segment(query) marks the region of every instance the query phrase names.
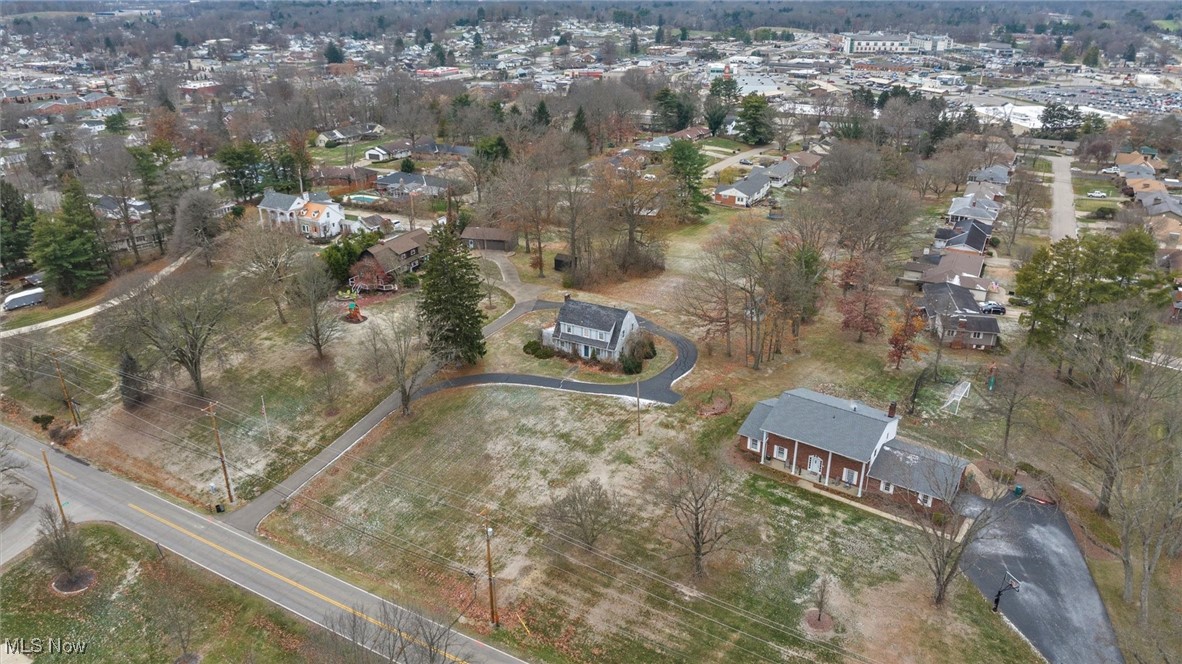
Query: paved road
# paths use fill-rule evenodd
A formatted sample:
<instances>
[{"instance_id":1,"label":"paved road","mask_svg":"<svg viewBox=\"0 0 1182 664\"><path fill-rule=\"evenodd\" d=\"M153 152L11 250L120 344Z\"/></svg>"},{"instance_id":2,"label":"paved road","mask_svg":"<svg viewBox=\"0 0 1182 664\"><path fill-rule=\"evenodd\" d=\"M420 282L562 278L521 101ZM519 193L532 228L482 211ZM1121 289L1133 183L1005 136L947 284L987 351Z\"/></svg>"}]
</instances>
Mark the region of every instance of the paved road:
<instances>
[{"instance_id":1,"label":"paved road","mask_svg":"<svg viewBox=\"0 0 1182 664\"><path fill-rule=\"evenodd\" d=\"M986 537L970 546L961 563L966 575L991 602L1007 571L1021 581L1020 591L1004 593L1000 610L1051 664L1118 664L1124 661L1118 648L1114 631L1101 598L1064 515L1055 507L1024 501L1016 505L997 523L986 531Z\"/></svg>"},{"instance_id":2,"label":"paved road","mask_svg":"<svg viewBox=\"0 0 1182 664\"><path fill-rule=\"evenodd\" d=\"M324 626L326 619L352 614L380 627L377 617L384 603L395 612L406 611L353 585L276 551L255 537L159 497L125 481L98 470L54 450L49 455L67 515L75 521L96 520L112 521L261 597L309 621ZM46 446L2 425L0 430L15 437L19 453L30 462L28 467L15 472L38 491L40 501L53 501L40 453ZM522 660L472 638L457 634L453 645L444 655L449 662L485 662L493 664L520 664ZM0 540L21 537L31 522L23 518L0 533ZM108 661L118 661L118 653L111 653ZM22 532L13 530L18 524Z\"/></svg>"},{"instance_id":3,"label":"paved road","mask_svg":"<svg viewBox=\"0 0 1182 664\"><path fill-rule=\"evenodd\" d=\"M707 167L704 172L704 179L712 178L718 173L726 168L740 165L739 161L743 159L753 159L771 149L771 146L763 146L765 147L756 148L733 155Z\"/></svg>"},{"instance_id":4,"label":"paved road","mask_svg":"<svg viewBox=\"0 0 1182 664\"><path fill-rule=\"evenodd\" d=\"M1075 197L1072 185L1071 166L1072 156L1050 156L1046 157L1052 164L1053 181L1052 188L1052 206L1049 231L1052 242L1068 237L1077 237L1078 229L1074 203Z\"/></svg>"},{"instance_id":5,"label":"paved road","mask_svg":"<svg viewBox=\"0 0 1182 664\"><path fill-rule=\"evenodd\" d=\"M51 320L0 332L0 338L5 338L35 331L67 324L93 316L103 310L121 303L134 295L139 289L151 287L180 267L195 254L191 252L186 254L164 268L152 277L138 289L75 313Z\"/></svg>"}]
</instances>

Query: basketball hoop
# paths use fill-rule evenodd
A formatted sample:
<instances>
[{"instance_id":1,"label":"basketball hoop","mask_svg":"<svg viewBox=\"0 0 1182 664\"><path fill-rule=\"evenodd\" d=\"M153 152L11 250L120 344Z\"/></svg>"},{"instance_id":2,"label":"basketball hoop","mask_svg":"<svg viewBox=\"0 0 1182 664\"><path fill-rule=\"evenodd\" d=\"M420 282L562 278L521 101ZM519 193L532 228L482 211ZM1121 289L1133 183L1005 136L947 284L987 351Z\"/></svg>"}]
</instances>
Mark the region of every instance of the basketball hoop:
<instances>
[{"instance_id":1,"label":"basketball hoop","mask_svg":"<svg viewBox=\"0 0 1182 664\"><path fill-rule=\"evenodd\" d=\"M992 611L996 613L999 611L999 605L1003 593L1009 590L1013 590L1015 592L1019 592L1020 586L1020 581L1014 576L1007 571L1003 580L1003 586L997 592L994 598Z\"/></svg>"}]
</instances>

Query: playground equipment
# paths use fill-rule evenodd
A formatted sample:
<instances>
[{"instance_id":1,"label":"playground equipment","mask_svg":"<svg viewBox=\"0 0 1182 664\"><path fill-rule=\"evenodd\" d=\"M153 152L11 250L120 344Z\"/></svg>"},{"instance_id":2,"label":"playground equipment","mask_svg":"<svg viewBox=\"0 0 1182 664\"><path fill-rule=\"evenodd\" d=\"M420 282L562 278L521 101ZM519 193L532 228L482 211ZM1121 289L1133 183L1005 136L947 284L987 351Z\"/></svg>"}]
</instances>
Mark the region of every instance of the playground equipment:
<instances>
[{"instance_id":1,"label":"playground equipment","mask_svg":"<svg viewBox=\"0 0 1182 664\"><path fill-rule=\"evenodd\" d=\"M949 397L941 408L942 410L946 410L951 406L954 415L958 414L959 405L961 401L968 393L971 385L969 381L960 381L952 390Z\"/></svg>"},{"instance_id":2,"label":"playground equipment","mask_svg":"<svg viewBox=\"0 0 1182 664\"><path fill-rule=\"evenodd\" d=\"M347 310L343 318L344 321L350 323L360 323L366 320L366 317L362 315L360 306L355 302L349 302L347 306Z\"/></svg>"}]
</instances>

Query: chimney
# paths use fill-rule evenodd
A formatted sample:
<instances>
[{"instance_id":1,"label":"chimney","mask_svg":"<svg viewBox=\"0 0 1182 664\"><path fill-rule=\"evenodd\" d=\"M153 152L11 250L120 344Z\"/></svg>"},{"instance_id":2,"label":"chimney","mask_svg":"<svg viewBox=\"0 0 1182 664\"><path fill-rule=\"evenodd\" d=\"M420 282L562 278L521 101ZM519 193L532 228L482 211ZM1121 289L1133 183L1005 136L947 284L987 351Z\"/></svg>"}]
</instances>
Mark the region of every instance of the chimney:
<instances>
[{"instance_id":1,"label":"chimney","mask_svg":"<svg viewBox=\"0 0 1182 664\"><path fill-rule=\"evenodd\" d=\"M563 296L564 298L564 302L568 302L571 300L571 296L569 292L565 292Z\"/></svg>"},{"instance_id":2,"label":"chimney","mask_svg":"<svg viewBox=\"0 0 1182 664\"><path fill-rule=\"evenodd\" d=\"M889 405L887 414L889 418L895 418L897 410L897 401L892 401Z\"/></svg>"}]
</instances>

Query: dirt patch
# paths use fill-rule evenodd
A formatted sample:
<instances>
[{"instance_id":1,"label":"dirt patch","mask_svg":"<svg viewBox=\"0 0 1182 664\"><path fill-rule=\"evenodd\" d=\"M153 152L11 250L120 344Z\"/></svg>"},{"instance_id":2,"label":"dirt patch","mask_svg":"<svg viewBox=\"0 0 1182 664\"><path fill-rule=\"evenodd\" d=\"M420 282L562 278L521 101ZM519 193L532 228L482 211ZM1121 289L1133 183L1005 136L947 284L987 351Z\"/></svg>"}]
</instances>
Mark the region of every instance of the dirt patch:
<instances>
[{"instance_id":1,"label":"dirt patch","mask_svg":"<svg viewBox=\"0 0 1182 664\"><path fill-rule=\"evenodd\" d=\"M832 631L834 623L832 615L828 613L820 613L816 608L807 610L801 623L812 632L820 634L828 633Z\"/></svg>"},{"instance_id":2,"label":"dirt patch","mask_svg":"<svg viewBox=\"0 0 1182 664\"><path fill-rule=\"evenodd\" d=\"M1093 539L1088 536L1083 527L1076 519L1069 517L1068 522L1077 543L1087 560L1110 561L1118 560L1120 557L1096 543Z\"/></svg>"},{"instance_id":3,"label":"dirt patch","mask_svg":"<svg viewBox=\"0 0 1182 664\"><path fill-rule=\"evenodd\" d=\"M81 594L93 586L97 581L97 574L93 569L85 568L75 576L71 578L64 574L60 574L53 579L50 584L51 591L60 596L67 597Z\"/></svg>"}]
</instances>

